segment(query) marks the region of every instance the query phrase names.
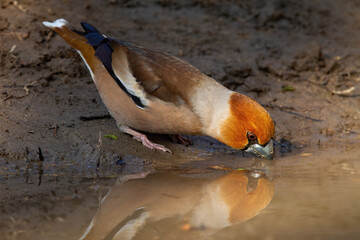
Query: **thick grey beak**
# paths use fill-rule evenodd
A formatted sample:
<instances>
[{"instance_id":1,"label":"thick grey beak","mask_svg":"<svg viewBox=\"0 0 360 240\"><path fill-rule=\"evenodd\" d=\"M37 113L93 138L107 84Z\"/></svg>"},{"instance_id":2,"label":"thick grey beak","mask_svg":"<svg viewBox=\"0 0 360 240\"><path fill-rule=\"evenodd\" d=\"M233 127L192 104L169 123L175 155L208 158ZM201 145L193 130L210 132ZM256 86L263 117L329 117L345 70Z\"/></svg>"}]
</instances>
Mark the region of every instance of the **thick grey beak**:
<instances>
[{"instance_id":1,"label":"thick grey beak","mask_svg":"<svg viewBox=\"0 0 360 240\"><path fill-rule=\"evenodd\" d=\"M264 146L258 144L254 144L248 147L245 151L251 153L257 157L271 160L273 159L273 139L270 139L268 143Z\"/></svg>"}]
</instances>

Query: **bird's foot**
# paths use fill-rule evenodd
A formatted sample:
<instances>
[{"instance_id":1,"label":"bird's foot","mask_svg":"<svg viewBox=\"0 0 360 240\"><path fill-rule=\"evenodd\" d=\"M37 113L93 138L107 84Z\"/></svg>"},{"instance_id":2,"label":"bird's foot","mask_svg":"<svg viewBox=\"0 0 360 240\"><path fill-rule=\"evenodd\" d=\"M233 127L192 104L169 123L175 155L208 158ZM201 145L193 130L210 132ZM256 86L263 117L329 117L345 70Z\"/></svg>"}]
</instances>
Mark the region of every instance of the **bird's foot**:
<instances>
[{"instance_id":1,"label":"bird's foot","mask_svg":"<svg viewBox=\"0 0 360 240\"><path fill-rule=\"evenodd\" d=\"M122 125L118 127L120 128L120 130L133 136L134 139L140 142L146 147L153 150L158 150L166 152L172 153L171 150L162 145L154 143L148 139L146 135L136 131L127 126Z\"/></svg>"},{"instance_id":2,"label":"bird's foot","mask_svg":"<svg viewBox=\"0 0 360 240\"><path fill-rule=\"evenodd\" d=\"M169 149L162 145L154 143L148 139L146 135L140 133L138 133L142 135L138 136L133 136L134 139L140 142L146 147L153 150L158 150L166 152L173 153Z\"/></svg>"},{"instance_id":3,"label":"bird's foot","mask_svg":"<svg viewBox=\"0 0 360 240\"><path fill-rule=\"evenodd\" d=\"M172 134L173 135L169 135L172 141L172 142L181 144L187 146L191 145L194 143L189 139L180 135L176 135Z\"/></svg>"}]
</instances>

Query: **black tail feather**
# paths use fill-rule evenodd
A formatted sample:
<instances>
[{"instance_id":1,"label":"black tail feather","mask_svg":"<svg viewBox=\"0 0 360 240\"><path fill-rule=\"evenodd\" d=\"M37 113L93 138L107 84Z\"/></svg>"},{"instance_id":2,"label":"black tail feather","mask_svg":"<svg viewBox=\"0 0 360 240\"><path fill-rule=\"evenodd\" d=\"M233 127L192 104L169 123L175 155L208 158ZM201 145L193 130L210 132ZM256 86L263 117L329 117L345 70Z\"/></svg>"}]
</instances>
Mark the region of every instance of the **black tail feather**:
<instances>
[{"instance_id":1,"label":"black tail feather","mask_svg":"<svg viewBox=\"0 0 360 240\"><path fill-rule=\"evenodd\" d=\"M96 28L89 24L85 22L81 22L81 26L83 27L86 32L85 36L88 41L89 44L95 48L96 48L107 38L100 33Z\"/></svg>"},{"instance_id":2,"label":"black tail feather","mask_svg":"<svg viewBox=\"0 0 360 240\"><path fill-rule=\"evenodd\" d=\"M100 33L96 28L88 23L84 22L81 22L81 25L83 28L87 33L94 32Z\"/></svg>"}]
</instances>

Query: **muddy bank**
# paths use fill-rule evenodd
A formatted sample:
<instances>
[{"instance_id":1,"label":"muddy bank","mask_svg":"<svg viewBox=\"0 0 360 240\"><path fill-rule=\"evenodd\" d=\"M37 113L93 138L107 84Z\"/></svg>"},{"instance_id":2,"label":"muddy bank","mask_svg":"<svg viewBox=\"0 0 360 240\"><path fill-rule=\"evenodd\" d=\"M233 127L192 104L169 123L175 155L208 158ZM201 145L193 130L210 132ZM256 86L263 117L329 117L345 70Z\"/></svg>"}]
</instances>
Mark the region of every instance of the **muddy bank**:
<instances>
[{"instance_id":1,"label":"muddy bank","mask_svg":"<svg viewBox=\"0 0 360 240\"><path fill-rule=\"evenodd\" d=\"M360 50L360 18L358 12L360 7L357 1L314 1L306 3L295 1L210 1L189 0L179 3L175 1L69 1L4 1L0 3L0 188L0 232L6 233L11 238L36 227L39 221L54 221L59 224L59 230L72 226L66 220L70 212L83 211L88 204L96 206L100 189L112 185L118 175L140 172L149 169L161 170L181 167L186 163L191 163L191 169L204 168L212 164L221 164L213 159L225 158L224 164L236 167L246 167L251 165L251 157L235 153L214 140L194 136L194 145L188 148L171 143L167 136L152 135L151 139L168 147L173 151L173 155L149 151L126 135L119 133L114 120L107 118L89 121L80 120L82 116L106 115L107 111L101 100L81 58L56 35L41 25L41 21L65 18L77 27L81 21L87 21L103 31L106 35L166 51L191 63L226 86L254 98L269 110L276 123L276 141L283 143L277 147L277 158L300 154L318 147L345 148L350 144L356 145L360 140ZM114 134L119 140L103 138L101 152L98 147L99 135ZM87 212L89 221L97 207L93 207Z\"/></svg>"}]
</instances>

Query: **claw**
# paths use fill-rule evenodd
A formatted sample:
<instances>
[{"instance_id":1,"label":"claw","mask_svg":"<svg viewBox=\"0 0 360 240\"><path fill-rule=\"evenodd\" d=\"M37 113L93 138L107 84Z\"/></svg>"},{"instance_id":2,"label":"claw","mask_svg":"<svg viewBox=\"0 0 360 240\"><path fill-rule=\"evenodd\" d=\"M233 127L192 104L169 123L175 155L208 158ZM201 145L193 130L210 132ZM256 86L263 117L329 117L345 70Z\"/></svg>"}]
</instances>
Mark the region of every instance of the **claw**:
<instances>
[{"instance_id":1,"label":"claw","mask_svg":"<svg viewBox=\"0 0 360 240\"><path fill-rule=\"evenodd\" d=\"M171 150L162 145L154 143L149 140L146 135L136 131L127 126L123 125L120 125L119 128L120 130L133 136L134 139L140 142L146 147L153 150L158 150L171 153L172 154Z\"/></svg>"},{"instance_id":2,"label":"claw","mask_svg":"<svg viewBox=\"0 0 360 240\"><path fill-rule=\"evenodd\" d=\"M140 139L137 135L136 138L134 135L134 139L138 140L140 142L146 147L153 150L158 150L171 153L172 154L171 150L162 145L154 143L149 140L146 135L142 134L141 133Z\"/></svg>"},{"instance_id":3,"label":"claw","mask_svg":"<svg viewBox=\"0 0 360 240\"><path fill-rule=\"evenodd\" d=\"M180 135L169 135L172 141L172 142L181 144L187 146L188 146L193 144L193 142L189 139Z\"/></svg>"}]
</instances>

